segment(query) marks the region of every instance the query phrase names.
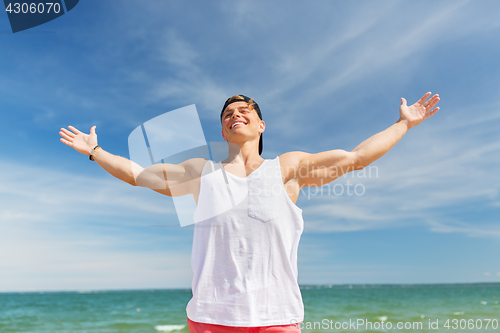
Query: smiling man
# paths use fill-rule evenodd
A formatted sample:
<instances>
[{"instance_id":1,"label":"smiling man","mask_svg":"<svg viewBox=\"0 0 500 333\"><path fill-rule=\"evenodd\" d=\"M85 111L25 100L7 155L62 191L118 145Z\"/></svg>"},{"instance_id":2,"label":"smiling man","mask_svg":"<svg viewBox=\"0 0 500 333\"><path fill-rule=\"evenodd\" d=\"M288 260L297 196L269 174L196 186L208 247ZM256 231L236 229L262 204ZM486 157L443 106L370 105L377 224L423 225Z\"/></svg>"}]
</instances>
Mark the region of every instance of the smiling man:
<instances>
[{"instance_id":1,"label":"smiling man","mask_svg":"<svg viewBox=\"0 0 500 333\"><path fill-rule=\"evenodd\" d=\"M236 95L226 101L221 111L222 136L228 143L229 158L220 162L197 158L188 160L180 164L156 164L144 169L132 161L109 153L98 146L95 126L86 134L71 126L67 129L61 129L62 142L87 155L112 175L134 186L144 186L168 196L193 195L197 205L194 215L195 223L192 254L193 279L192 284L193 297L187 307L188 324L191 333L240 332L300 332L298 325L304 318L304 308L297 280L297 249L304 225L302 210L295 205L302 187L326 185L346 172L363 169L389 151L409 130L437 112L440 108L434 108L439 101L439 96L428 93L410 107L402 97L399 111L400 119L393 125L363 142L352 151L337 149L314 154L303 152L289 152L272 159L261 158L265 126L258 103L243 95Z\"/></svg>"}]
</instances>

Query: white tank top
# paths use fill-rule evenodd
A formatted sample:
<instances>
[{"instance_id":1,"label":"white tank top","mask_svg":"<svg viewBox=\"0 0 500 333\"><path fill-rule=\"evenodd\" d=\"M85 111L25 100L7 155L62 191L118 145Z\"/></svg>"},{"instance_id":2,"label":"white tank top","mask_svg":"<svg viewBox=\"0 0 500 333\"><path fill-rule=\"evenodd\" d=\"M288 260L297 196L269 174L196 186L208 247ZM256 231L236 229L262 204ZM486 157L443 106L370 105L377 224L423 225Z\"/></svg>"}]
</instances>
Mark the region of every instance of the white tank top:
<instances>
[{"instance_id":1,"label":"white tank top","mask_svg":"<svg viewBox=\"0 0 500 333\"><path fill-rule=\"evenodd\" d=\"M198 205L194 215L195 224L191 262L194 273L192 284L193 296L187 306L187 315L191 321L230 326L239 326L248 327L282 325L303 321L304 311L300 290L298 285L297 256L298 245L303 229L302 210L293 203L288 196L283 185L279 161L278 157L273 160L266 160L246 178L238 177L224 170L221 163L207 162L203 168Z\"/></svg>"}]
</instances>

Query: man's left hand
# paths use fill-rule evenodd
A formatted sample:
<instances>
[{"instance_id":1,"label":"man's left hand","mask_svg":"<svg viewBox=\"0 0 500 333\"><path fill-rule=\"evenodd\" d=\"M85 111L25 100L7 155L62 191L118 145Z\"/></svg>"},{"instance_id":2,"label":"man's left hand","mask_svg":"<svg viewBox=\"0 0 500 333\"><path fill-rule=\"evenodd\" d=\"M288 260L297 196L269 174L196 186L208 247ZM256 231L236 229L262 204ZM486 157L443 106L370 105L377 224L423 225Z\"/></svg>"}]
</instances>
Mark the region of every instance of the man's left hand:
<instances>
[{"instance_id":1,"label":"man's left hand","mask_svg":"<svg viewBox=\"0 0 500 333\"><path fill-rule=\"evenodd\" d=\"M433 115L439 110L439 107L434 108L440 99L437 94L428 99L432 92L428 92L418 101L414 105L408 106L405 98L401 98L400 115L400 121L405 121L409 129L419 124L424 120Z\"/></svg>"}]
</instances>

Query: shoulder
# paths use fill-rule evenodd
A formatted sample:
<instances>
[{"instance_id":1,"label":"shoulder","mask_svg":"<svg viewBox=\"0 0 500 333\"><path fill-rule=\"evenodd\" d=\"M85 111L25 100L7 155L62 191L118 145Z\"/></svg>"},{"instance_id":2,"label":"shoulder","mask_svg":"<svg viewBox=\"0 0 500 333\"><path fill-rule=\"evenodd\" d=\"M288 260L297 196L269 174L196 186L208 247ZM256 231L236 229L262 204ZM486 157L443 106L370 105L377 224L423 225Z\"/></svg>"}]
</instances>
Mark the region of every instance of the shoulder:
<instances>
[{"instance_id":1,"label":"shoulder","mask_svg":"<svg viewBox=\"0 0 500 333\"><path fill-rule=\"evenodd\" d=\"M292 152L288 152L278 156L279 161L283 177L285 182L291 178L294 178L301 163L306 157L310 155L309 153L298 151L294 151Z\"/></svg>"},{"instance_id":2,"label":"shoulder","mask_svg":"<svg viewBox=\"0 0 500 333\"><path fill-rule=\"evenodd\" d=\"M298 151L294 151L292 152L288 152L278 156L281 166L298 166L302 160L306 157L310 155L309 153Z\"/></svg>"},{"instance_id":3,"label":"shoulder","mask_svg":"<svg viewBox=\"0 0 500 333\"><path fill-rule=\"evenodd\" d=\"M194 178L201 176L202 172L203 169L208 160L203 158L193 158L181 163L181 164L190 175Z\"/></svg>"}]
</instances>

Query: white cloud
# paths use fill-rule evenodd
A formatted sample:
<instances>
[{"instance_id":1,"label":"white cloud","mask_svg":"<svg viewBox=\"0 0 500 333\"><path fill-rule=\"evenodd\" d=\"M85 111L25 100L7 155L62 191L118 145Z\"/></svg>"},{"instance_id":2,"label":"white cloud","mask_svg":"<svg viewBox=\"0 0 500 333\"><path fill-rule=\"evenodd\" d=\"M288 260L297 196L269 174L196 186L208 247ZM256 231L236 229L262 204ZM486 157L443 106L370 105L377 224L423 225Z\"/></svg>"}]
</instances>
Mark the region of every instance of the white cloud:
<instances>
[{"instance_id":1,"label":"white cloud","mask_svg":"<svg viewBox=\"0 0 500 333\"><path fill-rule=\"evenodd\" d=\"M457 124L438 123L433 126L430 120L414 129L389 153L374 164L378 169L379 176L375 178L360 179L343 177L330 184L330 188L336 182L344 187L347 181L363 184L367 190L363 196L349 196L319 195L307 200L304 192L299 202L304 208L305 214L310 214L311 220L306 223L306 230L328 232L387 228L399 226L403 223L426 225L434 232L454 232L463 233L473 237L491 237L500 238L500 231L497 220L462 221L449 217L450 213L472 204L487 210L498 207L500 199L500 176L494 171L496 165L500 164L500 137L494 135L489 143L485 143L483 137L476 134L476 127L461 128L459 136L453 131ZM485 117L480 127L484 129L493 126L489 117Z\"/></svg>"},{"instance_id":2,"label":"white cloud","mask_svg":"<svg viewBox=\"0 0 500 333\"><path fill-rule=\"evenodd\" d=\"M393 80L401 86L413 81L427 85L426 77L440 68L429 67L427 61L444 46L473 39L482 46L481 37L499 27L496 5L469 1L409 3L365 1L353 6L338 2L324 2L320 4L280 2L218 2L219 6L186 6L163 1L140 6L129 0L121 6L109 6L117 14L103 25L98 22L87 25L85 32L41 57L39 49L11 45L11 54L23 56L10 59L8 66L16 69L0 78L0 88L9 101L22 101L21 109L42 109L42 113L29 116L37 122L54 121L78 107L72 115L86 121L90 119L111 120L116 129L125 123L133 128L143 121L152 106L166 105L179 107L194 103L209 112L207 118L216 119L223 101L232 93L248 92L271 112L264 111L265 120L279 125L265 135L275 142L304 137L299 149L316 149L345 139L329 136L338 132L343 136L367 131L358 118L372 112L380 115L380 123L396 115L366 102L371 93L364 91L364 84L383 90L380 80ZM153 272L167 270L156 264L165 256L152 250L151 259L141 263L143 254L123 252L116 248L130 246L145 248L147 233L116 235L116 226L136 227L160 224L175 213L168 199L107 178L84 177L16 163L0 162L0 191L0 276L9 276L8 285L16 288L37 281L27 276L39 272L40 276L53 274L54 284L64 285L64 274L77 275L88 269L97 275L82 277L77 284L103 288L123 279L129 267L140 267L127 281L136 286L141 271L158 278ZM380 172L379 178L362 180L367 192L361 197L315 197L308 201L300 200L307 215L306 230L332 232L390 228L406 223L419 223L438 233L462 233L472 237L498 237L497 221L459 221L447 216L462 207L475 203L484 208L499 207L499 176L494 172L500 160L497 122L500 118L499 104L471 95L467 106L443 100L449 108L409 133L394 150L377 162ZM178 280L185 276L183 255L166 250L164 254L180 260L168 263L179 270ZM360 126L346 130L336 122L349 112ZM106 234L95 234L87 229L74 228L72 224L89 226L97 222ZM165 19L165 14L190 10L177 21ZM68 52L76 59L67 63L57 57ZM464 81L471 85L485 87L489 82ZM42 134L22 128L27 138ZM11 274L16 271L24 273L21 278ZM455 82L445 80L445 84L455 86ZM43 288L51 288L49 279ZM350 111L367 106L360 112ZM96 271L106 272L99 278Z\"/></svg>"},{"instance_id":3,"label":"white cloud","mask_svg":"<svg viewBox=\"0 0 500 333\"><path fill-rule=\"evenodd\" d=\"M148 213L169 215L176 212L165 203L170 199L160 195L155 197L150 195L146 196L139 194L145 189L135 188L116 179L82 176L69 173L54 171L45 167L26 166L18 163L1 161L0 188L3 204L0 212L5 220L13 220L21 218L25 220L29 217L36 220L53 221L60 221L65 219L64 214L87 214L91 212L96 215L105 214L129 215L132 210L137 214Z\"/></svg>"},{"instance_id":4,"label":"white cloud","mask_svg":"<svg viewBox=\"0 0 500 333\"><path fill-rule=\"evenodd\" d=\"M52 243L45 240L40 240L31 244L15 242L9 242L1 246L2 250L0 256L1 268L0 291L63 290L88 290L146 288L189 288L192 274L190 267L190 254L177 251L140 252L119 250L115 251L103 250L90 242L86 244L65 242L57 239L51 239ZM5 248L10 249L6 253Z\"/></svg>"},{"instance_id":5,"label":"white cloud","mask_svg":"<svg viewBox=\"0 0 500 333\"><path fill-rule=\"evenodd\" d=\"M178 225L173 207L166 197L148 190L122 184L117 180L83 176L12 162L0 161L0 192L0 287L3 291L24 290L99 289L113 288L186 287L190 274L189 253L192 231L181 229ZM152 225L172 226L174 229L150 229Z\"/></svg>"},{"instance_id":6,"label":"white cloud","mask_svg":"<svg viewBox=\"0 0 500 333\"><path fill-rule=\"evenodd\" d=\"M425 222L429 225L431 231L439 233L461 233L466 235L470 237L483 237L500 239L500 221L493 221L497 223L488 225L483 224L479 225L471 223L467 223L460 221L455 221L448 219L435 220L429 219Z\"/></svg>"}]
</instances>

